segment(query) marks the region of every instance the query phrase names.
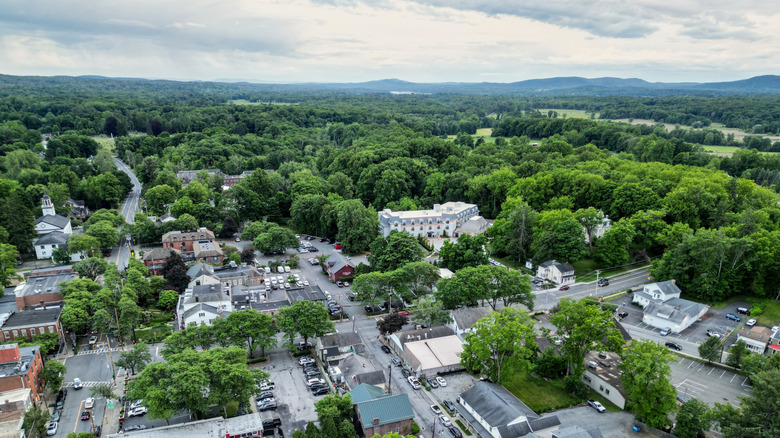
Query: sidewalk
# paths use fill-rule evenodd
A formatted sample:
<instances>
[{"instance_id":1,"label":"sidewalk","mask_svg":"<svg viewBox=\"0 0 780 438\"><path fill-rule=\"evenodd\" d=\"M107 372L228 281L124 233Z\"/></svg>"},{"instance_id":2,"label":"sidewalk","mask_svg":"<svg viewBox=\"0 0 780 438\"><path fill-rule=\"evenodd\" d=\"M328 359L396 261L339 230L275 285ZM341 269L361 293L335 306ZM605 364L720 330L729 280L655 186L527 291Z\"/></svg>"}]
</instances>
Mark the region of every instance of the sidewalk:
<instances>
[{"instance_id":1,"label":"sidewalk","mask_svg":"<svg viewBox=\"0 0 780 438\"><path fill-rule=\"evenodd\" d=\"M120 369L117 373L116 382L113 387L115 395L120 396L119 400L116 399L112 400L113 406L104 410L104 416L102 422L102 432L101 436L105 436L119 432L119 417L123 404L118 401L123 399L125 395L124 391L125 387L125 370Z\"/></svg>"}]
</instances>

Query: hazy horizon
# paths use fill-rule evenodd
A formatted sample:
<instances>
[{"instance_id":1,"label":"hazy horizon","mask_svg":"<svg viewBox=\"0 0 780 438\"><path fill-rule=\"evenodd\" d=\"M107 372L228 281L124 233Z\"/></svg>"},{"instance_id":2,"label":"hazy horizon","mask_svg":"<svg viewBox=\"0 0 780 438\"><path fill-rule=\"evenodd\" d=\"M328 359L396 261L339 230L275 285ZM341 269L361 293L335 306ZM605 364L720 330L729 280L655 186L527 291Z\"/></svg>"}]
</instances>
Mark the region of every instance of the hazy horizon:
<instances>
[{"instance_id":1,"label":"hazy horizon","mask_svg":"<svg viewBox=\"0 0 780 438\"><path fill-rule=\"evenodd\" d=\"M258 83L363 82L394 78L411 82L509 82L565 76L636 78L652 82L712 82L731 81L780 72L780 34L775 23L780 16L780 3L685 0L680 1L626 2L615 0L565 1L459 0L260 0L228 0L216 3L202 0L157 2L152 0L75 4L46 0L33 3L19 0L6 0L0 13L0 52L5 60L2 73L22 76L88 75L193 81L254 82Z\"/></svg>"}]
</instances>

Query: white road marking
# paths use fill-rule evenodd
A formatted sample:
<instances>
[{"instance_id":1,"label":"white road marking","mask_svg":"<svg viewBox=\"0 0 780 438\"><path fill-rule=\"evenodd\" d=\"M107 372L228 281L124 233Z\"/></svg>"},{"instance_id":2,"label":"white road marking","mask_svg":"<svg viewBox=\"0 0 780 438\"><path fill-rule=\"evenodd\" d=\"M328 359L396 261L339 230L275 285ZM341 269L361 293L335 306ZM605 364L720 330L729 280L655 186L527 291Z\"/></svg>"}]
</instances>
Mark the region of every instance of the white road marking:
<instances>
[{"instance_id":1,"label":"white road marking","mask_svg":"<svg viewBox=\"0 0 780 438\"><path fill-rule=\"evenodd\" d=\"M715 368L713 367L708 374L709 376L714 370L715 372Z\"/></svg>"},{"instance_id":2,"label":"white road marking","mask_svg":"<svg viewBox=\"0 0 780 438\"><path fill-rule=\"evenodd\" d=\"M723 379L721 378L725 375L726 371L727 370L723 370L723 372L719 378Z\"/></svg>"}]
</instances>

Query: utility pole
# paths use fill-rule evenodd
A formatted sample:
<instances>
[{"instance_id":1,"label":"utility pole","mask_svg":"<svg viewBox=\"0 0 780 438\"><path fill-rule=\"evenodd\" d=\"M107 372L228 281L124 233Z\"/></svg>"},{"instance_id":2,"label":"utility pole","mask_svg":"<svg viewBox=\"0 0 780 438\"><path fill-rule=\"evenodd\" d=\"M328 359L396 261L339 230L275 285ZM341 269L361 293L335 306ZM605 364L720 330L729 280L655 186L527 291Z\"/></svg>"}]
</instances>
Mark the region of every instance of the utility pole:
<instances>
[{"instance_id":1,"label":"utility pole","mask_svg":"<svg viewBox=\"0 0 780 438\"><path fill-rule=\"evenodd\" d=\"M598 288L599 284L600 269L599 271L597 268L596 272L597 276L596 289Z\"/></svg>"},{"instance_id":2,"label":"utility pole","mask_svg":"<svg viewBox=\"0 0 780 438\"><path fill-rule=\"evenodd\" d=\"M435 438L436 426L437 423L436 422L437 418L436 415L434 415L432 431L432 433L431 437L434 438Z\"/></svg>"},{"instance_id":3,"label":"utility pole","mask_svg":"<svg viewBox=\"0 0 780 438\"><path fill-rule=\"evenodd\" d=\"M390 372L389 370L388 389L388 394L392 395L392 364L390 364L389 366Z\"/></svg>"},{"instance_id":4,"label":"utility pole","mask_svg":"<svg viewBox=\"0 0 780 438\"><path fill-rule=\"evenodd\" d=\"M115 314L117 325L118 333L120 344L120 345L123 344L122 339L121 330L118 315L117 307L115 305Z\"/></svg>"}]
</instances>

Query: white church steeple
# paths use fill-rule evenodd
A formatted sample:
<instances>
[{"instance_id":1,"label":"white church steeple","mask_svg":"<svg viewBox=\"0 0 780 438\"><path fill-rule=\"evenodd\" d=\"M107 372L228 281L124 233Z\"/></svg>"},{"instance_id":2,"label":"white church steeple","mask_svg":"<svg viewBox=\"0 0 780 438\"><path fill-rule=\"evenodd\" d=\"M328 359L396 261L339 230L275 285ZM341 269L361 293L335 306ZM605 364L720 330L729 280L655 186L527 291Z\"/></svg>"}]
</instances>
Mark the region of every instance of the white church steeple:
<instances>
[{"instance_id":1,"label":"white church steeple","mask_svg":"<svg viewBox=\"0 0 780 438\"><path fill-rule=\"evenodd\" d=\"M55 215L55 209L52 202L50 196L49 198L48 194L44 193L42 197L42 210L43 216L50 215Z\"/></svg>"}]
</instances>

